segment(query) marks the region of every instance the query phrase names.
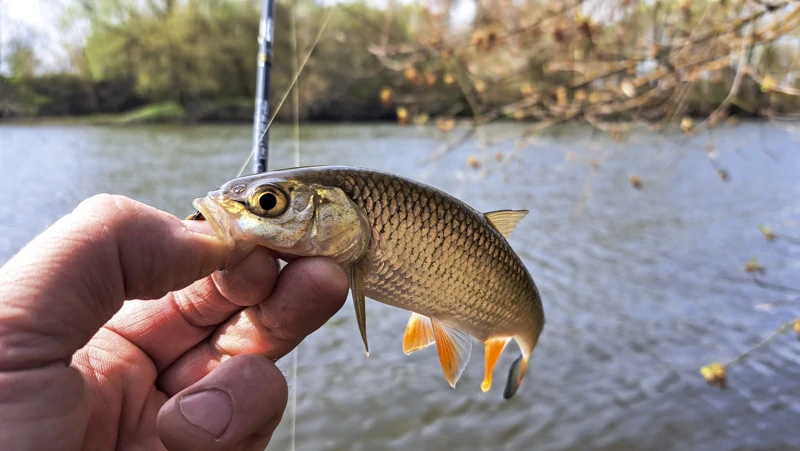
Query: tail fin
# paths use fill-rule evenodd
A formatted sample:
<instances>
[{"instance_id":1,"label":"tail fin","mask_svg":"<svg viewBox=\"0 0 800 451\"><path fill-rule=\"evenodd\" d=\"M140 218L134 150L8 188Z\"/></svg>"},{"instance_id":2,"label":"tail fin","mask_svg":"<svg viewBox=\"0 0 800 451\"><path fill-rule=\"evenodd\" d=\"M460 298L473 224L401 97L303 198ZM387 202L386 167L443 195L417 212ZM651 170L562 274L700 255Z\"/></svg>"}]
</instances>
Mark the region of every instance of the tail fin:
<instances>
[{"instance_id":1,"label":"tail fin","mask_svg":"<svg viewBox=\"0 0 800 451\"><path fill-rule=\"evenodd\" d=\"M512 364L510 368L506 385L504 392L504 398L509 399L515 394L524 376L527 366L530 357L537 344L541 329L539 329L532 338L514 337L520 348L521 354Z\"/></svg>"},{"instance_id":2,"label":"tail fin","mask_svg":"<svg viewBox=\"0 0 800 451\"><path fill-rule=\"evenodd\" d=\"M528 357L523 354L521 354L512 364L510 368L506 386L503 395L505 399L509 399L514 395L518 388L524 375L528 361Z\"/></svg>"}]
</instances>

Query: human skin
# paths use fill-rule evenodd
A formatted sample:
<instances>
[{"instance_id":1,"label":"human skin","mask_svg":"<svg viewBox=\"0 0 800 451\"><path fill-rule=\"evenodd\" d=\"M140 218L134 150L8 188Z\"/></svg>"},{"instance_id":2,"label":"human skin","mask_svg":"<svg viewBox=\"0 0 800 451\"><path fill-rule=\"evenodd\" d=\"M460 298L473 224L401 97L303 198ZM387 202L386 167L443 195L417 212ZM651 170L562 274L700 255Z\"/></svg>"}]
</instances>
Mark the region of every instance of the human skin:
<instances>
[{"instance_id":1,"label":"human skin","mask_svg":"<svg viewBox=\"0 0 800 451\"><path fill-rule=\"evenodd\" d=\"M282 416L287 399L286 379L274 364L337 312L347 297L348 278L340 267L322 257L293 260L280 273L276 257L263 247L242 255L228 248L204 221L183 221L164 212L120 196L99 195L89 199L39 235L0 269L0 448L18 450L106 450L261 450L266 446Z\"/></svg>"}]
</instances>

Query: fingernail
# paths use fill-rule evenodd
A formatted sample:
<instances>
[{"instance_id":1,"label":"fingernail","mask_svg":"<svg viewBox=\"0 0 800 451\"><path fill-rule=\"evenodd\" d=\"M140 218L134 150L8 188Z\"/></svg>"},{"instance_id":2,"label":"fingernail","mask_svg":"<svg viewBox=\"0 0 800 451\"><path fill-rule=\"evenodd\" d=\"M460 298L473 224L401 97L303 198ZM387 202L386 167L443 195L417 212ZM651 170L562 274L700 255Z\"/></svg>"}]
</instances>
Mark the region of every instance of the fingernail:
<instances>
[{"instance_id":1,"label":"fingernail","mask_svg":"<svg viewBox=\"0 0 800 451\"><path fill-rule=\"evenodd\" d=\"M232 420L233 412L232 400L226 392L214 389L204 391L184 396L180 401L180 410L184 417L192 424L206 431L215 437L221 436L224 432Z\"/></svg>"},{"instance_id":2,"label":"fingernail","mask_svg":"<svg viewBox=\"0 0 800 451\"><path fill-rule=\"evenodd\" d=\"M203 220L184 220L183 223L185 228L191 232L216 237L218 236L217 232L207 221Z\"/></svg>"}]
</instances>

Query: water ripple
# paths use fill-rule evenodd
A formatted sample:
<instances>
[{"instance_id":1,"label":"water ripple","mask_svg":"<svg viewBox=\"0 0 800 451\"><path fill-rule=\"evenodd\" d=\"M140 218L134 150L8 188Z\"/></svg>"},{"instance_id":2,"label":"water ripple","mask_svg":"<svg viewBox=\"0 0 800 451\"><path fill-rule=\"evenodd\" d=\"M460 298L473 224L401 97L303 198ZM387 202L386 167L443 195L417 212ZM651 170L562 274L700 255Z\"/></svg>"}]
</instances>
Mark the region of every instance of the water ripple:
<instances>
[{"instance_id":1,"label":"water ripple","mask_svg":"<svg viewBox=\"0 0 800 451\"><path fill-rule=\"evenodd\" d=\"M471 362L454 391L445 383L434 348L405 357L400 347L408 312L371 302L367 304L372 355L366 359L349 304L299 348L297 440L299 450L451 449L544 450L800 450L800 343L789 333L745 363L730 370L731 386L723 392L705 385L697 372L702 363L733 357L757 343L797 312L795 304L761 312L756 305L776 300L776 295L747 283L734 283L747 259L758 255L775 283L796 284L800 248L766 243L756 228L762 222L800 238L800 159L787 132L754 123L715 134L723 165L732 175L730 183L721 183L701 151L704 137L697 137L682 149L640 133L624 146L580 128L567 128L555 136L540 136L503 174L472 182L466 154L500 151L510 155L512 148L483 149L471 144L429 166L417 164L439 144L417 132L392 126L301 127L301 164L347 164L392 171L446 189L479 209L526 208L531 211L509 240L540 286L548 321L520 392L509 402L501 399L502 383L517 350L514 346L499 359L492 392L480 393L484 362L481 347L475 345ZM236 174L250 146L250 127L70 127L1 125L0 261L5 261L26 242L89 195L100 192L122 193L184 217L191 209L190 202ZM272 136L272 167L286 167L293 162L290 128L275 127ZM597 169L581 210L589 167L565 160L567 153L594 157L610 149L615 155ZM288 448L289 428L285 421L276 432L270 449ZM645 181L642 191L630 189L629 174L638 173ZM757 148L767 142L777 162ZM285 372L290 368L287 359L278 363Z\"/></svg>"}]
</instances>

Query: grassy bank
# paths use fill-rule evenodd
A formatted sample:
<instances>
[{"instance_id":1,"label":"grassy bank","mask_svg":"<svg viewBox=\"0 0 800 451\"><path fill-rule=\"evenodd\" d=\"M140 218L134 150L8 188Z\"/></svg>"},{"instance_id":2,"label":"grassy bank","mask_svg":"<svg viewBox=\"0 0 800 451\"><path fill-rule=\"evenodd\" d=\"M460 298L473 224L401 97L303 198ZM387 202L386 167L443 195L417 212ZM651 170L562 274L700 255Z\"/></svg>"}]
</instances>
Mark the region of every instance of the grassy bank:
<instances>
[{"instance_id":1,"label":"grassy bank","mask_svg":"<svg viewBox=\"0 0 800 451\"><path fill-rule=\"evenodd\" d=\"M121 125L147 123L176 122L182 120L185 116L185 109L176 103L172 102L147 105L119 115L114 120L113 124Z\"/></svg>"},{"instance_id":2,"label":"grassy bank","mask_svg":"<svg viewBox=\"0 0 800 451\"><path fill-rule=\"evenodd\" d=\"M128 125L148 123L253 123L254 103L253 99L231 98L192 102L183 106L176 102L167 102L149 103L121 112L85 114L35 114L4 117L0 116L0 122L27 123L90 124L105 125ZM334 103L319 106L312 112L301 117L302 122L392 122L397 120L395 109L388 107L378 107L354 102L350 105L342 106ZM282 109L275 122L289 122L293 120L292 109L287 107Z\"/></svg>"},{"instance_id":3,"label":"grassy bank","mask_svg":"<svg viewBox=\"0 0 800 451\"><path fill-rule=\"evenodd\" d=\"M128 125L150 123L178 123L183 121L186 114L184 108L174 102L167 102L142 106L123 113L94 114L70 116L66 115L50 116L27 116L4 119L0 122L17 123L53 123L67 125Z\"/></svg>"}]
</instances>

